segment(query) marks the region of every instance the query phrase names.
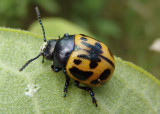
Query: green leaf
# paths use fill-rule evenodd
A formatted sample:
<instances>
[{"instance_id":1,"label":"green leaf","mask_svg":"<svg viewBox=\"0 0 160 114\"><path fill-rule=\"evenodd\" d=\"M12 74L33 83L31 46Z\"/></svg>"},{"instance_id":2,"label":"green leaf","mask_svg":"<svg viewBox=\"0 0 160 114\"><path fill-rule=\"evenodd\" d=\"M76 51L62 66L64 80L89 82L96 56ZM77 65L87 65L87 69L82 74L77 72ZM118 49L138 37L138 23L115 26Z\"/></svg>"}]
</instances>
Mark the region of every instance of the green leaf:
<instances>
[{"instance_id":1,"label":"green leaf","mask_svg":"<svg viewBox=\"0 0 160 114\"><path fill-rule=\"evenodd\" d=\"M147 72L131 63L124 61L119 58L115 57L116 63L116 69L112 78L104 86L98 87L93 88L98 104L97 109L91 101L90 95L85 91L79 89L74 86L73 79L70 84L66 98L62 96L64 95L63 90L65 79L63 72L55 73L51 70L50 66L52 63L51 61L47 61L43 64L41 63L42 57L36 60L27 67L21 72L18 71L21 66L28 60L34 57L39 54L39 48L43 42L42 37L26 31L3 28L0 28L0 40L1 38L0 47L0 109L0 113L59 113L72 113L72 114L76 113L81 114L85 113L99 114L97 113L110 114L118 113L123 114L130 114L134 113L139 114L158 114L160 111L160 82Z\"/></svg>"}]
</instances>

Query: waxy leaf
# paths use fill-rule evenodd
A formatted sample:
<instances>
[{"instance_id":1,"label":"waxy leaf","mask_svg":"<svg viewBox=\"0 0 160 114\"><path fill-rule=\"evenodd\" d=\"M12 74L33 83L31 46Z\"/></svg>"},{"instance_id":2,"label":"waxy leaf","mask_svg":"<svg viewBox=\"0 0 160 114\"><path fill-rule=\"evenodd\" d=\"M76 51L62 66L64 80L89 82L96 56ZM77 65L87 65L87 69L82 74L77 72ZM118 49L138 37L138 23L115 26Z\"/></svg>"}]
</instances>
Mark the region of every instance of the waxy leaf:
<instances>
[{"instance_id":1,"label":"waxy leaf","mask_svg":"<svg viewBox=\"0 0 160 114\"><path fill-rule=\"evenodd\" d=\"M116 113L121 114L158 114L160 111L160 81L156 79L150 74L142 69L129 62L123 61L122 59L115 57L116 62L116 66L115 71L113 76L104 86L98 87L93 88L98 103L98 107L95 107L95 104L92 103L90 95L85 91L81 90L74 86L74 81L72 80L68 88L68 92L66 97L63 97L64 94L63 91L65 80L64 74L61 72L57 73L53 72L50 66L52 63L52 61L46 61L42 65L42 56L30 64L21 72L18 71L25 62L39 54L40 48L43 42L43 38L37 35L26 31L10 29L6 28L0 28L0 92L0 113L13 113L17 114L28 113L38 113L36 114L49 113L59 114L61 113L72 114L76 113L77 114L112 114Z\"/></svg>"}]
</instances>

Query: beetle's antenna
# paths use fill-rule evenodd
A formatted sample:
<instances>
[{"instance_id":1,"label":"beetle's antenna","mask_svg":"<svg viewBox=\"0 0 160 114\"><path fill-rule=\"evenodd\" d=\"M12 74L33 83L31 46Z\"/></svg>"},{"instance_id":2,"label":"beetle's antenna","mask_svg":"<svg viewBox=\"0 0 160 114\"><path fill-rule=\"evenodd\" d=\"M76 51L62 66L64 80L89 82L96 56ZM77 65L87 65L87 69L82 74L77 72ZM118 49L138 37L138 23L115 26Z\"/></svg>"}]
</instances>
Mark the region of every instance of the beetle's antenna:
<instances>
[{"instance_id":1,"label":"beetle's antenna","mask_svg":"<svg viewBox=\"0 0 160 114\"><path fill-rule=\"evenodd\" d=\"M45 43L46 41L45 32L44 27L41 20L40 15L40 13L38 7L36 6L35 8L38 20L42 28L44 40Z\"/></svg>"},{"instance_id":2,"label":"beetle's antenna","mask_svg":"<svg viewBox=\"0 0 160 114\"><path fill-rule=\"evenodd\" d=\"M30 59L27 63L26 61L26 64L21 67L19 71L21 71L30 63L40 57L43 53L40 53L39 55L34 58Z\"/></svg>"}]
</instances>

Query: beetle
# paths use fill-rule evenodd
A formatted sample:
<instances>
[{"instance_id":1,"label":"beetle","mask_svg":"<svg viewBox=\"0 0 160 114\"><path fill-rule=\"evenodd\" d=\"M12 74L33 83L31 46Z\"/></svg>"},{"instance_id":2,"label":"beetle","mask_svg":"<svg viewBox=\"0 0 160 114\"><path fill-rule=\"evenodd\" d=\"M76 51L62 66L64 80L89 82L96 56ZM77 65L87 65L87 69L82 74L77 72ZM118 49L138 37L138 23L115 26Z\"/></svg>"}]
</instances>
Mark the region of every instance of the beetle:
<instances>
[{"instance_id":1,"label":"beetle","mask_svg":"<svg viewBox=\"0 0 160 114\"><path fill-rule=\"evenodd\" d=\"M31 62L35 60L41 56L43 56L43 58L42 63L43 63L45 59L53 61L53 65L51 65L51 69L52 68L54 72L58 72L62 70L63 70L66 79L65 84L63 91L64 93L64 97L66 96L67 90L68 85L69 87L70 78L71 78L76 81L75 82L75 86L90 93L91 99L92 97L92 102L95 103L96 107L98 106L97 103L92 87L97 86L99 86L103 84L108 80L110 79L115 69L115 62L114 57L111 52L106 45L101 42L94 39L86 35L82 34L69 35L68 33L65 33L63 37L58 39L52 39L47 41L45 35L45 31L41 20L39 10L37 6L36 8L35 8L38 20L41 26L43 32L44 42L40 49L41 49L41 51L39 55L38 55L34 58L27 61L25 65L21 67L22 68L18 71L21 71ZM87 85L88 86L80 86L80 83Z\"/></svg>"}]
</instances>

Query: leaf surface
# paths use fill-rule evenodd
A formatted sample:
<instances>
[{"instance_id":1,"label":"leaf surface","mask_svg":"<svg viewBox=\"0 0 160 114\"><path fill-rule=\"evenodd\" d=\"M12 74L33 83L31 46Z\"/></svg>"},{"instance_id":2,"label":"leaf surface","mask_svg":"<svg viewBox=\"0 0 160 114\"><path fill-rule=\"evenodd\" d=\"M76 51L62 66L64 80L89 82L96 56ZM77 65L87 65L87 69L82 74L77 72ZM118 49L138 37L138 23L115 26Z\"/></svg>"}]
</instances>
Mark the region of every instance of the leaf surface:
<instances>
[{"instance_id":1,"label":"leaf surface","mask_svg":"<svg viewBox=\"0 0 160 114\"><path fill-rule=\"evenodd\" d=\"M68 90L67 97L63 97L64 94L63 91L65 79L63 72L55 73L51 70L50 65L53 63L50 61L46 61L42 65L42 57L41 57L30 64L21 72L18 71L25 62L39 54L39 49L43 42L42 37L29 32L18 30L4 28L0 28L0 40L1 38L0 47L0 113L67 113L75 113L79 114L86 113L98 114L99 113L112 114L116 113L121 114L139 114L146 113L158 114L160 111L160 84L159 80L155 79L152 75L140 68L129 62L124 61L117 57L115 57L116 63L116 69L112 78L104 85L100 87L93 88L98 104L97 109L91 101L90 95L85 91L79 89L74 86L73 79L70 83Z\"/></svg>"}]
</instances>

